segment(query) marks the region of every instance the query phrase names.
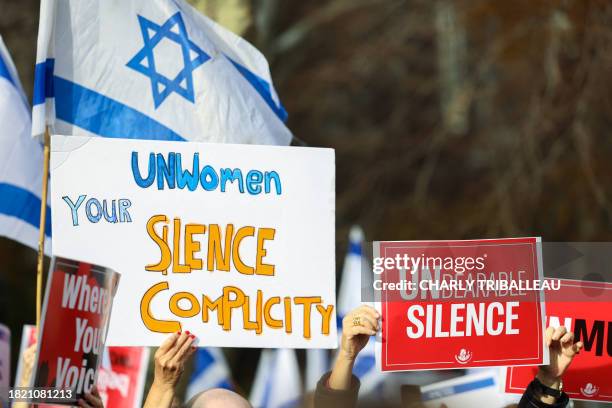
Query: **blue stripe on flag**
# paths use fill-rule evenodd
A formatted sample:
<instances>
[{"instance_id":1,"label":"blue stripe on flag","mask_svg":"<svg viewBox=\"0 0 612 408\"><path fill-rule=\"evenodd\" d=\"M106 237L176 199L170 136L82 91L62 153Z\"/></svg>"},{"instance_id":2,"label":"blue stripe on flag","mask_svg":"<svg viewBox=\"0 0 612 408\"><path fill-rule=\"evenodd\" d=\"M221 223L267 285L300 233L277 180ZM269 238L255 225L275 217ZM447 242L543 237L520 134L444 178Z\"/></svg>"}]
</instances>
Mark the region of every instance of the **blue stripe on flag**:
<instances>
[{"instance_id":1,"label":"blue stripe on flag","mask_svg":"<svg viewBox=\"0 0 612 408\"><path fill-rule=\"evenodd\" d=\"M8 68L8 66L2 57L2 55L0 52L0 77L1 77L5 78L15 86L17 86L16 85L12 77Z\"/></svg>"},{"instance_id":2,"label":"blue stripe on flag","mask_svg":"<svg viewBox=\"0 0 612 408\"><path fill-rule=\"evenodd\" d=\"M55 76L54 80L55 106L57 118L80 127L88 131L104 137L115 138L128 138L154 140L161 140L184 141L182 137L170 129L146 115L128 106L94 91L62 78Z\"/></svg>"},{"instance_id":3,"label":"blue stripe on flag","mask_svg":"<svg viewBox=\"0 0 612 408\"><path fill-rule=\"evenodd\" d=\"M221 388L231 390L234 388L232 384L229 380L225 379L221 381L214 387L219 388Z\"/></svg>"},{"instance_id":4,"label":"blue stripe on flag","mask_svg":"<svg viewBox=\"0 0 612 408\"><path fill-rule=\"evenodd\" d=\"M40 218L40 209L41 201L37 196L26 190L11 184L4 183L0 183L0 213L9 216L17 218L29 224L35 228L39 228ZM47 205L47 214L45 226L45 233L49 238L51 235L51 224L50 207Z\"/></svg>"},{"instance_id":5,"label":"blue stripe on flag","mask_svg":"<svg viewBox=\"0 0 612 408\"><path fill-rule=\"evenodd\" d=\"M496 385L493 378L489 377L484 379L475 381L468 383L460 384L439 389L429 391L422 394L422 401L427 401L440 398L451 395L454 395L475 390Z\"/></svg>"},{"instance_id":6,"label":"blue stripe on flag","mask_svg":"<svg viewBox=\"0 0 612 408\"><path fill-rule=\"evenodd\" d=\"M216 364L220 364L223 362L217 361L214 355L204 348L201 348L196 351L194 364L192 373L190 378L190 382L198 381L198 377L212 366ZM213 387L228 389L233 389L233 387L229 379L229 378L224 377L217 382Z\"/></svg>"},{"instance_id":7,"label":"blue stripe on flag","mask_svg":"<svg viewBox=\"0 0 612 408\"><path fill-rule=\"evenodd\" d=\"M228 59L237 69L243 76L256 90L281 121L286 122L288 116L287 112L281 103L277 105L273 99L270 88L270 84L262 78L258 76L228 56Z\"/></svg>"},{"instance_id":8,"label":"blue stripe on flag","mask_svg":"<svg viewBox=\"0 0 612 408\"><path fill-rule=\"evenodd\" d=\"M360 378L375 367L375 357L371 355L360 355L356 360L353 372L356 377Z\"/></svg>"},{"instance_id":9,"label":"blue stripe on flag","mask_svg":"<svg viewBox=\"0 0 612 408\"><path fill-rule=\"evenodd\" d=\"M35 69L35 74L33 96L33 105L36 105L44 103L46 98L51 98L54 94L54 83L53 79L54 65L54 59L47 59L46 61L36 64Z\"/></svg>"},{"instance_id":10,"label":"blue stripe on flag","mask_svg":"<svg viewBox=\"0 0 612 408\"><path fill-rule=\"evenodd\" d=\"M361 256L362 254L362 248L361 243L357 242L349 242L349 253L352 254Z\"/></svg>"},{"instance_id":11,"label":"blue stripe on flag","mask_svg":"<svg viewBox=\"0 0 612 408\"><path fill-rule=\"evenodd\" d=\"M134 138L138 136L109 136L96 132L69 120L64 119L59 116L58 105L58 99L63 99L65 95L63 95L64 87L60 91L59 86L65 85L57 82L63 81L70 84L74 87L78 87L95 95L95 99L107 99L107 101L98 100L97 103L100 108L104 107L108 109L116 104L121 106L121 109L113 110L111 114L117 114L117 111L122 112L128 119L137 116L144 116L148 122L154 122L157 127L161 127L173 135L170 139L166 136L162 137L147 137L147 139L162 140L185 140L169 129L143 114L116 101L106 97L98 93L66 80L53 75L55 59L47 59L46 61L36 64L33 97L33 105L38 105L44 103L47 98L56 97L56 116L61 119L106 137L119 137ZM270 84L260 77L239 63L228 57L230 61L242 75L255 89L278 117L285 123L289 115L281 103L276 104L272 97L271 88ZM0 76L3 76L3 63L0 58ZM5 66L6 77L12 81ZM87 122L95 128L96 123ZM124 127L119 126L122 132Z\"/></svg>"},{"instance_id":12,"label":"blue stripe on flag","mask_svg":"<svg viewBox=\"0 0 612 408\"><path fill-rule=\"evenodd\" d=\"M213 355L206 349L201 348L197 351L194 365L194 369L192 377L196 377L200 372L204 370L215 361Z\"/></svg>"}]
</instances>

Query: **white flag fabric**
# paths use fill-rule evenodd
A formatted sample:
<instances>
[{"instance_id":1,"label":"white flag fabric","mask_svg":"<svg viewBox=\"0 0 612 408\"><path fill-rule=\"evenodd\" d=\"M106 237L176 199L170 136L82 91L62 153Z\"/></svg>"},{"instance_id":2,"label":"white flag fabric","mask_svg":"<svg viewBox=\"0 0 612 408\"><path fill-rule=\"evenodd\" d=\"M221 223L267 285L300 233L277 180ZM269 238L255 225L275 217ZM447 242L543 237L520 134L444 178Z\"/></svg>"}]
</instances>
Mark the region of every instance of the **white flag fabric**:
<instances>
[{"instance_id":1,"label":"white flag fabric","mask_svg":"<svg viewBox=\"0 0 612 408\"><path fill-rule=\"evenodd\" d=\"M110 137L288 145L293 136L284 123L287 115L273 87L267 61L260 52L247 42L199 13L183 0L42 0L41 5L35 81L32 134L41 135L48 124L52 133Z\"/></svg>"},{"instance_id":2,"label":"white flag fabric","mask_svg":"<svg viewBox=\"0 0 612 408\"><path fill-rule=\"evenodd\" d=\"M306 391L312 391L316 389L316 385L323 374L330 370L329 353L327 349L307 349L306 354L305 386Z\"/></svg>"},{"instance_id":3,"label":"white flag fabric","mask_svg":"<svg viewBox=\"0 0 612 408\"><path fill-rule=\"evenodd\" d=\"M31 138L31 125L30 108L20 84L16 70L4 43L0 36L0 234L17 241L34 249L38 248L38 243L42 185L43 149L39 142ZM47 208L46 229L46 248L48 253L50 246L50 212Z\"/></svg>"},{"instance_id":4,"label":"white flag fabric","mask_svg":"<svg viewBox=\"0 0 612 408\"><path fill-rule=\"evenodd\" d=\"M229 368L221 349L217 348L199 348L196 352L194 358L194 365L193 369L186 392L186 401L190 400L193 396L203 391L213 388L218 388L233 389L232 385Z\"/></svg>"},{"instance_id":5,"label":"white flag fabric","mask_svg":"<svg viewBox=\"0 0 612 408\"><path fill-rule=\"evenodd\" d=\"M362 304L361 297L361 281L362 271L366 271L368 267L367 261L363 255L363 251L364 235L362 229L358 226L353 226L350 231L349 236L349 248L344 263L337 304L338 318L338 331L340 336L342 331L342 318L349 312ZM359 354L355 362L353 370L354 375L358 377L361 383L360 394L365 395L372 393L378 392L382 393L382 386L385 375L377 369L375 357L375 339L371 338L366 346Z\"/></svg>"},{"instance_id":6,"label":"white flag fabric","mask_svg":"<svg viewBox=\"0 0 612 408\"><path fill-rule=\"evenodd\" d=\"M256 372L253 386L250 397L250 402L254 408L290 408L300 406L302 393L299 367L294 349L263 349L260 358Z\"/></svg>"}]
</instances>

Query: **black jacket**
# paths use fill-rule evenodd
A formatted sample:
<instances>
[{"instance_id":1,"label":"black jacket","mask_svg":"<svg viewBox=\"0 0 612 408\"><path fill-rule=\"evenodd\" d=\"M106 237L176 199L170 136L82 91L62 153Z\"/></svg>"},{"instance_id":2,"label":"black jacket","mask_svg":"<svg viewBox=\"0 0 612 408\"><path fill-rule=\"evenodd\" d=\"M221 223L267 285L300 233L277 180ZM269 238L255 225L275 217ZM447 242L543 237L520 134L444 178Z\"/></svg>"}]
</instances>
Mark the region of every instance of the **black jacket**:
<instances>
[{"instance_id":1,"label":"black jacket","mask_svg":"<svg viewBox=\"0 0 612 408\"><path fill-rule=\"evenodd\" d=\"M328 372L322 376L317 385L314 396L314 408L352 408L356 407L360 382L353 374L352 378L351 385L349 390L334 390L329 388L327 384L331 373ZM533 382L529 384L518 405L519 408L563 408L568 405L569 399L565 393L552 405L541 402L536 395Z\"/></svg>"}]
</instances>

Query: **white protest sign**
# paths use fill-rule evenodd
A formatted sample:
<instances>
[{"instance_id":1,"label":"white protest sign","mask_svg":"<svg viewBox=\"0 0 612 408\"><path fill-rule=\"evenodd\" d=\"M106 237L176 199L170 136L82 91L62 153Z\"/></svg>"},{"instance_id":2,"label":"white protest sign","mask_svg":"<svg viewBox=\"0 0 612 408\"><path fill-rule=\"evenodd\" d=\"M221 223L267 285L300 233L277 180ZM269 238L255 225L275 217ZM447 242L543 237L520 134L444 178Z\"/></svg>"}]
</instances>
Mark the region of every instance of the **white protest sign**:
<instances>
[{"instance_id":1,"label":"white protest sign","mask_svg":"<svg viewBox=\"0 0 612 408\"><path fill-rule=\"evenodd\" d=\"M198 336L200 346L259 347L336 348L335 301L335 234L334 230L335 176L334 152L330 149L91 138L53 135L52 139L51 172L53 254L112 267L123 275L114 302L107 346L158 346L170 331L188 330Z\"/></svg>"}]
</instances>

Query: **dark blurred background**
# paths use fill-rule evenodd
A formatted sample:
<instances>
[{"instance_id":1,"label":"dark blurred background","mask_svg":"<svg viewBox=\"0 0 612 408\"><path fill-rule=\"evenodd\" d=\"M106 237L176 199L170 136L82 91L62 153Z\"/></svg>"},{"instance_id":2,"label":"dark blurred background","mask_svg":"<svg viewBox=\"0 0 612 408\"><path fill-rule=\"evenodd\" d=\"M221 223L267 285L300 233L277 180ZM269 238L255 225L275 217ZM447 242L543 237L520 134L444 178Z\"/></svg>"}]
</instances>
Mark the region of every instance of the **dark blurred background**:
<instances>
[{"instance_id":1,"label":"dark blurred background","mask_svg":"<svg viewBox=\"0 0 612 408\"><path fill-rule=\"evenodd\" d=\"M612 237L612 139L609 132L612 127L612 2L606 0L312 0L192 0L193 4L207 15L253 42L268 58L277 90L289 114L288 126L303 144L335 148L337 171L337 244L338 274L346 250L348 230L352 224L361 224L368 240L453 239L539 235L546 241L610 241ZM0 320L13 330L13 347L17 348L22 324L35 321L35 251L0 237ZM35 0L2 0L0 7L0 31L13 57L26 90L31 97L35 58L39 2ZM237 382L248 390L257 362L258 350L230 350L228 354Z\"/></svg>"}]
</instances>

